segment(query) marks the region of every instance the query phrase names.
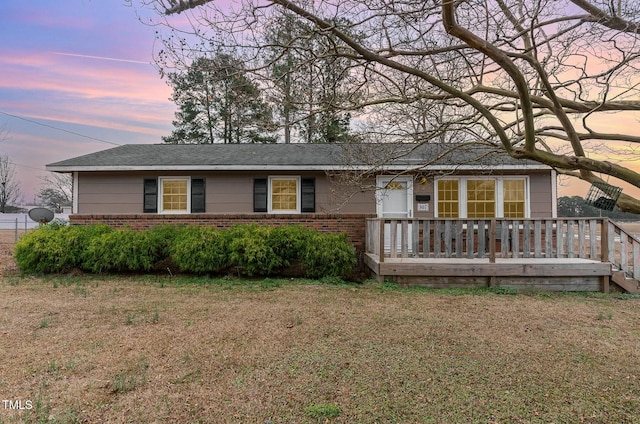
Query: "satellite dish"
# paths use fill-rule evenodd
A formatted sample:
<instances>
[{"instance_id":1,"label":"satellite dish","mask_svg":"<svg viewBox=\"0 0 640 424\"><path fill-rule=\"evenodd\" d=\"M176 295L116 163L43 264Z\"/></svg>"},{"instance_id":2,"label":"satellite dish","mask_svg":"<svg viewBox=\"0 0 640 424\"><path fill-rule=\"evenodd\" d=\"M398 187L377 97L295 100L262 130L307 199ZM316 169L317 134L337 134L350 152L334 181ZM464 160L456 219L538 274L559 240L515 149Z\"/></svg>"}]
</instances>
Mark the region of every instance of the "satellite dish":
<instances>
[{"instance_id":1,"label":"satellite dish","mask_svg":"<svg viewBox=\"0 0 640 424\"><path fill-rule=\"evenodd\" d=\"M40 223L47 223L54 219L54 212L49 209L45 208L34 208L28 211L28 216L34 221Z\"/></svg>"}]
</instances>

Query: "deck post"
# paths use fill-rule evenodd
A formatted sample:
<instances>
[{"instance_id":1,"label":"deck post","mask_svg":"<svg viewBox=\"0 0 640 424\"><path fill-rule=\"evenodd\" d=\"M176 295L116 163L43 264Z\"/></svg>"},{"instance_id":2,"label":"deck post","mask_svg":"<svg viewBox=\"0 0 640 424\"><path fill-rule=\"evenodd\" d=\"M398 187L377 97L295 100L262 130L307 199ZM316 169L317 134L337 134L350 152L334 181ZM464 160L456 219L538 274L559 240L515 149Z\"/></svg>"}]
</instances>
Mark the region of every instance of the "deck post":
<instances>
[{"instance_id":1,"label":"deck post","mask_svg":"<svg viewBox=\"0 0 640 424\"><path fill-rule=\"evenodd\" d=\"M403 219L400 224L401 230L401 257L404 258L408 257L408 221L407 219Z\"/></svg>"},{"instance_id":2,"label":"deck post","mask_svg":"<svg viewBox=\"0 0 640 424\"><path fill-rule=\"evenodd\" d=\"M384 262L384 254L385 256L384 247L384 220L383 218L379 218L379 261L380 263Z\"/></svg>"},{"instance_id":3,"label":"deck post","mask_svg":"<svg viewBox=\"0 0 640 424\"><path fill-rule=\"evenodd\" d=\"M609 235L609 223L608 218L603 218L601 221L601 262L609 262L609 245L608 241Z\"/></svg>"},{"instance_id":4,"label":"deck post","mask_svg":"<svg viewBox=\"0 0 640 424\"><path fill-rule=\"evenodd\" d=\"M607 275L606 275L602 277L603 285L603 293L608 294L610 293L610 277Z\"/></svg>"},{"instance_id":5,"label":"deck post","mask_svg":"<svg viewBox=\"0 0 640 424\"><path fill-rule=\"evenodd\" d=\"M596 260L597 258L597 222L594 218L589 221L589 259Z\"/></svg>"},{"instance_id":6,"label":"deck post","mask_svg":"<svg viewBox=\"0 0 640 424\"><path fill-rule=\"evenodd\" d=\"M490 222L489 235L489 257L490 263L496 263L496 220L492 218Z\"/></svg>"}]
</instances>

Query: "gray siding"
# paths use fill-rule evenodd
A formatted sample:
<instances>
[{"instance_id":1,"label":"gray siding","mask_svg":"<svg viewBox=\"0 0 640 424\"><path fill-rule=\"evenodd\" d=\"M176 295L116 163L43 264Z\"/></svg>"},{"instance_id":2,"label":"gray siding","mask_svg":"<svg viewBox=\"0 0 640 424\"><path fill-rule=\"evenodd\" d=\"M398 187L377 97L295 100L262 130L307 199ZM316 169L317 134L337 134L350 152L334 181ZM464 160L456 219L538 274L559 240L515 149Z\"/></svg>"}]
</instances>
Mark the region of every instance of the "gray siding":
<instances>
[{"instance_id":1,"label":"gray siding","mask_svg":"<svg viewBox=\"0 0 640 424\"><path fill-rule=\"evenodd\" d=\"M553 191L552 186L556 183L552 180L550 171L547 172L534 174L530 174L530 202L531 218L547 218L552 217L552 205L557 200L552 198Z\"/></svg>"},{"instance_id":2,"label":"gray siding","mask_svg":"<svg viewBox=\"0 0 640 424\"><path fill-rule=\"evenodd\" d=\"M103 214L136 213L143 213L142 199L143 187L143 177L139 175L107 173L78 173L78 191L77 195L78 203L78 211L75 213L84 214L92 214L96 213Z\"/></svg>"},{"instance_id":3,"label":"gray siding","mask_svg":"<svg viewBox=\"0 0 640 424\"><path fill-rule=\"evenodd\" d=\"M324 173L320 172L303 174L282 172L266 173L227 172L221 173L201 173L167 172L156 173L142 172L131 173L83 172L78 175L78 214L131 214L143 212L143 178L153 178L165 176L189 176L193 178L206 178L206 213L219 214L244 214L253 213L253 178L261 177L291 175L316 178L316 213L375 213L374 192L361 192L355 189L353 193L341 189Z\"/></svg>"},{"instance_id":4,"label":"gray siding","mask_svg":"<svg viewBox=\"0 0 640 424\"><path fill-rule=\"evenodd\" d=\"M316 178L316 213L362 214L376 214L375 192L375 179L365 182L363 188L340 184L338 179L329 177L323 172L296 173L278 172L263 172L259 173L241 172L155 172L79 172L78 177L78 214L137 214L143 212L143 178L154 178L162 176L189 176L193 178L206 178L206 213L217 214L253 214L253 178L260 177L291 175ZM552 182L550 171L530 173L530 209L532 218L552 217ZM419 218L433 218L434 202L434 186L432 177L422 183L418 177L414 182L414 217ZM426 194L431 195L431 200L427 202L429 210L425 212L418 211L418 204L415 200L415 195Z\"/></svg>"}]
</instances>

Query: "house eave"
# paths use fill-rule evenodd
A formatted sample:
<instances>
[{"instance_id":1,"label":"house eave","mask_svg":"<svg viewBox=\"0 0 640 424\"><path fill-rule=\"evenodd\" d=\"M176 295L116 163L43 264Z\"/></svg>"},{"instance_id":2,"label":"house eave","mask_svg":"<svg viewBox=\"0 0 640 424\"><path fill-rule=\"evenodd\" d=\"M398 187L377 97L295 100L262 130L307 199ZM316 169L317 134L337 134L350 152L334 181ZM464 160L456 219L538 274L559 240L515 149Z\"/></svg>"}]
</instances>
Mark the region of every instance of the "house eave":
<instances>
[{"instance_id":1,"label":"house eave","mask_svg":"<svg viewBox=\"0 0 640 424\"><path fill-rule=\"evenodd\" d=\"M200 172L205 171L295 171L299 172L308 171L368 171L375 170L381 172L414 172L437 171L513 171L552 170L548 166L540 164L494 165L431 165L424 167L405 164L403 165L388 165L376 167L364 165L343 166L329 165L270 165L266 166L248 165L149 165L145 166L129 165L96 166L84 165L47 165L45 170L60 173L83 172L120 172L153 171L163 172L168 171Z\"/></svg>"}]
</instances>

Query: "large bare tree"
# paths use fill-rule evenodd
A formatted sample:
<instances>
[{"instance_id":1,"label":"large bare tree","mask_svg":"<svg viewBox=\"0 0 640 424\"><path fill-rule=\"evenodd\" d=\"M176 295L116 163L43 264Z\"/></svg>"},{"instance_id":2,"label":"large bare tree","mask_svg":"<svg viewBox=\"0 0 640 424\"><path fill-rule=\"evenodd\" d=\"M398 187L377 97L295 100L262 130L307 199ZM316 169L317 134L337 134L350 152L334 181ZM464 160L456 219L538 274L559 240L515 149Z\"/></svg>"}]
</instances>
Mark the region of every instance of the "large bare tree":
<instances>
[{"instance_id":1,"label":"large bare tree","mask_svg":"<svg viewBox=\"0 0 640 424\"><path fill-rule=\"evenodd\" d=\"M73 199L73 179L71 174L64 174L53 173L41 178L42 183L38 195L41 201L47 206L51 207L57 212L62 212L63 207L72 205Z\"/></svg>"},{"instance_id":2,"label":"large bare tree","mask_svg":"<svg viewBox=\"0 0 640 424\"><path fill-rule=\"evenodd\" d=\"M312 24L317 34L331 36L335 41L326 53L349 60L353 94L339 106L345 110L366 111L359 121L377 132L424 142L436 140L479 142L499 147L514 158L529 159L551 166L561 172L590 182L611 177L640 188L640 175L623 161L625 155L635 155L640 138L636 133L640 108L640 1L602 0L285 0L247 0L230 7L212 0L138 0L157 9L159 20L176 29L176 14L190 23L191 35L183 27L180 38L168 37L166 47L179 57L185 52L185 40L202 40L193 50L206 47L207 43L231 44L245 52L248 61L258 65L264 45L259 35L270 22L271 8L283 8ZM624 211L640 212L640 200L623 194L617 204ZM414 119L390 119L394 109ZM388 118L376 120L381 113Z\"/></svg>"}]
</instances>

